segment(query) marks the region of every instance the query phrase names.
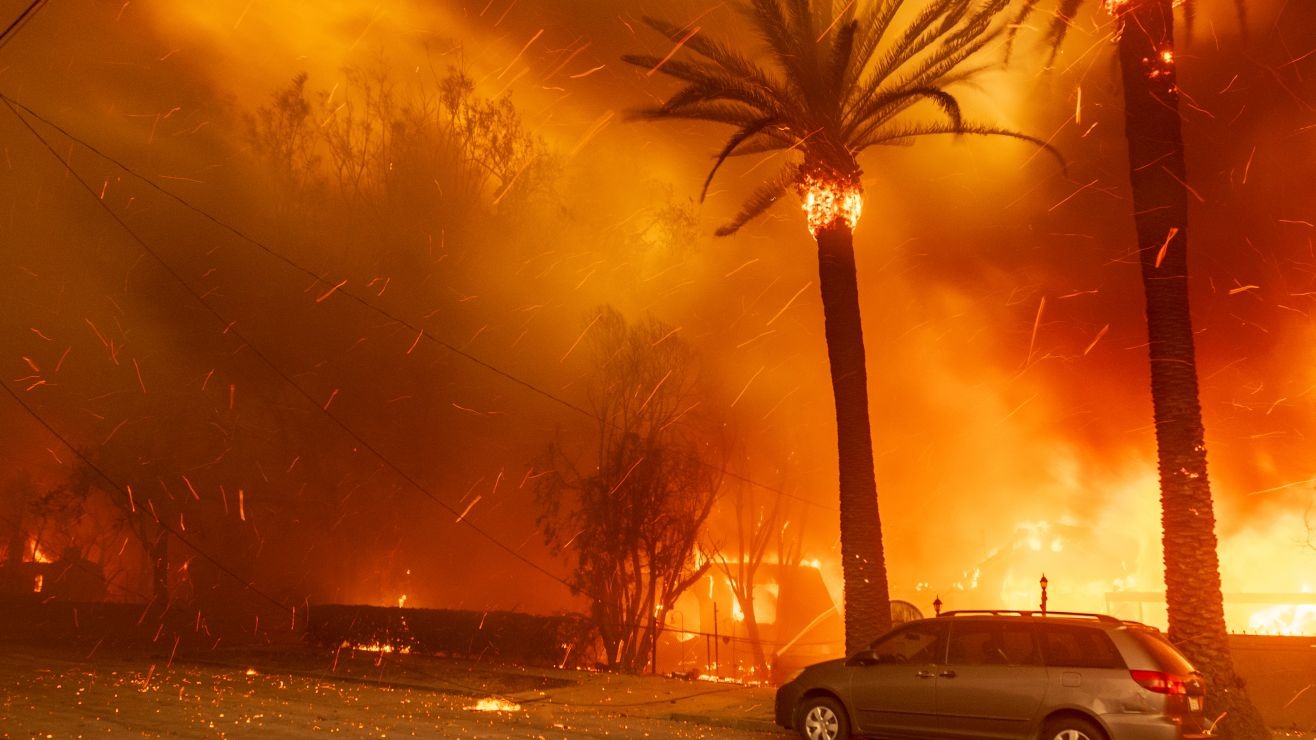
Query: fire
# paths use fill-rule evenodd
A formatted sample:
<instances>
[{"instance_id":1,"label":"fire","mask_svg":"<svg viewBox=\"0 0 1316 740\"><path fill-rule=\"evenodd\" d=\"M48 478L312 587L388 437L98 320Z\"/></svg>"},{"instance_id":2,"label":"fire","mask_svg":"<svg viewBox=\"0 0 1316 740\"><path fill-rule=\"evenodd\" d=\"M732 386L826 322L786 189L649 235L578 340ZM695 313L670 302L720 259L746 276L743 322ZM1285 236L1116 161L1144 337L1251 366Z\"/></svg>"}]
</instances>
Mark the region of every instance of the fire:
<instances>
[{"instance_id":1,"label":"fire","mask_svg":"<svg viewBox=\"0 0 1316 740\"><path fill-rule=\"evenodd\" d=\"M857 177L848 180L841 178L832 179L806 173L799 188L803 202L802 207L807 215L810 230L815 236L839 220L843 220L847 228L854 229L858 222L862 211L862 189Z\"/></svg>"},{"instance_id":2,"label":"fire","mask_svg":"<svg viewBox=\"0 0 1316 740\"><path fill-rule=\"evenodd\" d=\"M1249 617L1248 631L1259 634L1291 636L1309 635L1316 634L1316 605L1281 605L1255 612Z\"/></svg>"},{"instance_id":3,"label":"fire","mask_svg":"<svg viewBox=\"0 0 1316 740\"><path fill-rule=\"evenodd\" d=\"M377 642L362 644L354 644L346 640L341 643L340 648L345 648L353 650L386 654L395 653L404 654L411 654L411 647L406 645L398 646L388 643L383 643Z\"/></svg>"},{"instance_id":4,"label":"fire","mask_svg":"<svg viewBox=\"0 0 1316 740\"><path fill-rule=\"evenodd\" d=\"M27 554L30 559L25 558L26 562L43 563L51 563L55 560L48 556L41 548L35 538L29 537L28 541Z\"/></svg>"},{"instance_id":5,"label":"fire","mask_svg":"<svg viewBox=\"0 0 1316 740\"><path fill-rule=\"evenodd\" d=\"M477 701L476 705L466 707L467 710L492 712L517 712L521 711L521 706L514 702L499 698L484 698Z\"/></svg>"}]
</instances>

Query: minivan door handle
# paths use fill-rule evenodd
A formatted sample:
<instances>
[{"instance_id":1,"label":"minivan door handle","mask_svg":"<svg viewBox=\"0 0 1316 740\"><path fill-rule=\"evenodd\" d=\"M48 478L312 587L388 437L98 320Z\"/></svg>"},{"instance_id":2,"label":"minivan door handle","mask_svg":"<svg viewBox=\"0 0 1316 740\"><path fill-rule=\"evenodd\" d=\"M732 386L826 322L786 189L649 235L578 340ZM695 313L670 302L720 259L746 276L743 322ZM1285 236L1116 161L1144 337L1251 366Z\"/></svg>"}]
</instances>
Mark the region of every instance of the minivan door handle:
<instances>
[{"instance_id":1,"label":"minivan door handle","mask_svg":"<svg viewBox=\"0 0 1316 740\"><path fill-rule=\"evenodd\" d=\"M940 673L939 676L943 678L954 678L957 674L952 670L948 670Z\"/></svg>"},{"instance_id":2,"label":"minivan door handle","mask_svg":"<svg viewBox=\"0 0 1316 740\"><path fill-rule=\"evenodd\" d=\"M935 674L929 671L921 671L916 674L916 676L921 679L927 679L934 678Z\"/></svg>"}]
</instances>

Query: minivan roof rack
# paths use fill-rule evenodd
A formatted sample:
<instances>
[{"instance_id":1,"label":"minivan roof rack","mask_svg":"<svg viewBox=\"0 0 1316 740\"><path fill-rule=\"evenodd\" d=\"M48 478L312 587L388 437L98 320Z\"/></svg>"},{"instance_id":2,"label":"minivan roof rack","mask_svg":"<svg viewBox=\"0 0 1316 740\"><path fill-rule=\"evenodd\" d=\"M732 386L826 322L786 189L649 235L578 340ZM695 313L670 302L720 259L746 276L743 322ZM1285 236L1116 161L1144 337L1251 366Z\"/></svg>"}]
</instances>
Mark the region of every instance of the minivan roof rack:
<instances>
[{"instance_id":1,"label":"minivan roof rack","mask_svg":"<svg viewBox=\"0 0 1316 740\"><path fill-rule=\"evenodd\" d=\"M1112 616L1103 614L1059 611L1045 611L992 609L994 610L954 610L941 613L939 617L947 617L977 615L1015 615L1029 617L1074 617L1094 619L1102 622L1119 623L1123 621Z\"/></svg>"}]
</instances>

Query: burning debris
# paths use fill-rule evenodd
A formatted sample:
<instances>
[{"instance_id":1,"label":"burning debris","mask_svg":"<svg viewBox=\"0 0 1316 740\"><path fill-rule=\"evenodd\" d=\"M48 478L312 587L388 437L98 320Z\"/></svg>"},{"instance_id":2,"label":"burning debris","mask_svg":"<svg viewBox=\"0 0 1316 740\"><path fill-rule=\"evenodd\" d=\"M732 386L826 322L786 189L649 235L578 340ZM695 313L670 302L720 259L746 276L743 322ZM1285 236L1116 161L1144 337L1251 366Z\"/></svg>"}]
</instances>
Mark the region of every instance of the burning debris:
<instances>
[{"instance_id":1,"label":"burning debris","mask_svg":"<svg viewBox=\"0 0 1316 740\"><path fill-rule=\"evenodd\" d=\"M519 712L522 710L521 705L503 698L490 697L478 700L476 704L465 707L469 711L491 712Z\"/></svg>"}]
</instances>

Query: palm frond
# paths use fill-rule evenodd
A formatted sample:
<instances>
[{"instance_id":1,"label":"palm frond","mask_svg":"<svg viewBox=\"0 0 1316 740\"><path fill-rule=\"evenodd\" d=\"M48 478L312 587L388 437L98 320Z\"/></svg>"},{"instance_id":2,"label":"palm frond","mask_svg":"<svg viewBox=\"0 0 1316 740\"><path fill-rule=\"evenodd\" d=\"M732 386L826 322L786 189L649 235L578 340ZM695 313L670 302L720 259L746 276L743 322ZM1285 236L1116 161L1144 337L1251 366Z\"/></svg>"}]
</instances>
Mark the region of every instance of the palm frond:
<instances>
[{"instance_id":1,"label":"palm frond","mask_svg":"<svg viewBox=\"0 0 1316 740\"><path fill-rule=\"evenodd\" d=\"M1032 144L1054 157L1063 170L1067 173L1067 164L1060 151L1044 140L1014 130L978 124L967 124L955 129L941 124L917 124L875 133L861 141L864 147L905 143L913 139L927 136L962 135L1002 137L1021 141Z\"/></svg>"},{"instance_id":2,"label":"palm frond","mask_svg":"<svg viewBox=\"0 0 1316 740\"><path fill-rule=\"evenodd\" d=\"M773 90L735 76L714 65L680 60L666 60L659 69L662 74L690 83L670 96L661 107L674 111L693 103L721 100L740 102L759 111L761 115L773 114L784 118L798 113L798 109L774 94ZM624 55L623 61L640 67L655 68L663 60L647 55Z\"/></svg>"},{"instance_id":3,"label":"palm frond","mask_svg":"<svg viewBox=\"0 0 1316 740\"><path fill-rule=\"evenodd\" d=\"M789 150L801 151L801 138L791 135L783 129L771 127L748 139L731 154L731 158L736 158L771 152L777 152Z\"/></svg>"},{"instance_id":4,"label":"palm frond","mask_svg":"<svg viewBox=\"0 0 1316 740\"><path fill-rule=\"evenodd\" d=\"M661 103L631 113L632 117L647 120L674 118L709 121L734 127L732 135L723 142L703 183L700 199L706 198L714 178L731 157L784 153L790 162L752 193L733 220L716 231L719 236L733 233L776 203L800 179L801 165L844 177L858 177L858 153L870 146L907 143L920 137L945 134L1007 137L1027 142L1061 158L1047 142L1007 129L965 122L959 101L946 87L965 82L988 67L971 61L997 40L1014 38L1006 20L1023 21L1043 0L836 0L741 0L738 5L766 48L756 57L727 46L700 32L652 18L645 22L679 47L668 56L629 55L624 60L683 83ZM901 123L907 112L925 102L935 106L938 115L925 122L919 116ZM1055 0L1065 9L1082 0ZM1017 14L1010 10L1014 1L1026 6Z\"/></svg>"},{"instance_id":5,"label":"palm frond","mask_svg":"<svg viewBox=\"0 0 1316 740\"><path fill-rule=\"evenodd\" d=\"M1020 31L1025 25L1026 20L1034 11L1040 0L1022 0L1020 7L1009 27L1006 39L1004 58L1006 62L1011 58L1014 45Z\"/></svg>"},{"instance_id":6,"label":"palm frond","mask_svg":"<svg viewBox=\"0 0 1316 740\"><path fill-rule=\"evenodd\" d=\"M744 56L724 44L719 43L702 34L697 34L686 39L688 29L680 27L657 18L645 17L644 22L676 44L685 38L685 47L690 49L716 64L732 75L771 90L779 87L764 70Z\"/></svg>"},{"instance_id":7,"label":"palm frond","mask_svg":"<svg viewBox=\"0 0 1316 740\"><path fill-rule=\"evenodd\" d=\"M678 110L672 110L660 105L629 110L625 116L626 120L643 121L655 121L667 119L700 120L740 127L763 116L762 110L734 101L710 101L702 103L694 103L683 107Z\"/></svg>"},{"instance_id":8,"label":"palm frond","mask_svg":"<svg viewBox=\"0 0 1316 740\"><path fill-rule=\"evenodd\" d=\"M787 193L798 177L799 166L793 163L785 166L773 178L762 185L743 203L740 211L731 221L716 230L715 236L728 236L735 233L747 223L760 215L776 204L779 199Z\"/></svg>"},{"instance_id":9,"label":"palm frond","mask_svg":"<svg viewBox=\"0 0 1316 740\"><path fill-rule=\"evenodd\" d=\"M1046 34L1046 43L1050 48L1049 65L1053 64L1061 46L1067 35L1072 22L1084 0L1059 0ZM1041 0L1024 0L1016 16L1007 41L1007 61L1017 31L1036 10Z\"/></svg>"},{"instance_id":10,"label":"palm frond","mask_svg":"<svg viewBox=\"0 0 1316 740\"><path fill-rule=\"evenodd\" d=\"M858 22L851 20L843 25L836 33L836 40L833 47L831 66L832 71L831 88L838 99L844 99L848 73L852 67L855 44L859 29Z\"/></svg>"},{"instance_id":11,"label":"palm frond","mask_svg":"<svg viewBox=\"0 0 1316 740\"><path fill-rule=\"evenodd\" d=\"M930 45L946 36L947 32L941 29L938 20L946 20L950 11L962 0L936 0L924 8L905 28L903 34L880 55L877 66L871 71L871 76L878 79L885 79L896 69L926 50Z\"/></svg>"},{"instance_id":12,"label":"palm frond","mask_svg":"<svg viewBox=\"0 0 1316 740\"><path fill-rule=\"evenodd\" d=\"M773 51L775 59L786 71L784 80L801 99L807 100L811 97L808 85L810 77L798 41L791 33L791 29L778 0L753 0L747 11L748 17L758 30L763 39Z\"/></svg>"},{"instance_id":13,"label":"palm frond","mask_svg":"<svg viewBox=\"0 0 1316 740\"><path fill-rule=\"evenodd\" d=\"M781 123L778 119L769 117L757 120L742 128L730 137L723 148L715 158L715 162L708 174L703 185L700 196L701 203L706 197L708 190L715 175L726 160L744 143L761 133L770 126Z\"/></svg>"},{"instance_id":14,"label":"palm frond","mask_svg":"<svg viewBox=\"0 0 1316 740\"><path fill-rule=\"evenodd\" d=\"M865 71L886 35L896 14L904 4L904 0L888 0L871 5L859 20L860 31L854 54L856 62L847 78L848 84L854 84Z\"/></svg>"},{"instance_id":15,"label":"palm frond","mask_svg":"<svg viewBox=\"0 0 1316 740\"><path fill-rule=\"evenodd\" d=\"M958 130L963 124L961 111L958 101L953 95L935 87L916 87L884 93L870 101L866 108L857 112L855 116L855 127L847 131L847 138L856 141L863 141L865 137L891 119L895 114L920 100L929 100L938 106L949 120L949 126Z\"/></svg>"}]
</instances>

